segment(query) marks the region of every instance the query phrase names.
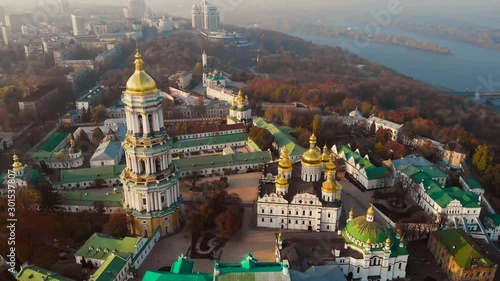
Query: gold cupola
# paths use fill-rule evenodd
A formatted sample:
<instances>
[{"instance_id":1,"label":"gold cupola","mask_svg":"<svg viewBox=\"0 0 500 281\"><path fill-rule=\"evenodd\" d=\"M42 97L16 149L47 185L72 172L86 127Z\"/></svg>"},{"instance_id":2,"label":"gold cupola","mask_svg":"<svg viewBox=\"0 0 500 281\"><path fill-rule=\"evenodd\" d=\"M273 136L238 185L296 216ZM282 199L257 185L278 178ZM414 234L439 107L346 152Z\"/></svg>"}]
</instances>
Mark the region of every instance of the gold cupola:
<instances>
[{"instance_id":1,"label":"gold cupola","mask_svg":"<svg viewBox=\"0 0 500 281\"><path fill-rule=\"evenodd\" d=\"M327 173L327 176L325 181L323 182L322 187L322 192L328 193L332 193L336 190L334 182L332 180L332 173Z\"/></svg>"},{"instance_id":2,"label":"gold cupola","mask_svg":"<svg viewBox=\"0 0 500 281\"><path fill-rule=\"evenodd\" d=\"M289 157L288 153L288 149L285 147L283 147L282 152L280 155L280 158L278 163L278 167L281 171L286 172L291 172L292 170L292 163Z\"/></svg>"},{"instance_id":3,"label":"gold cupola","mask_svg":"<svg viewBox=\"0 0 500 281\"><path fill-rule=\"evenodd\" d=\"M240 89L236 98L236 105L241 108L245 106L245 97L244 97L242 92Z\"/></svg>"},{"instance_id":4,"label":"gold cupola","mask_svg":"<svg viewBox=\"0 0 500 281\"><path fill-rule=\"evenodd\" d=\"M275 182L275 184L277 191L282 190L286 190L289 186L289 184L287 178L283 175L285 174L281 173L276 177Z\"/></svg>"},{"instance_id":5,"label":"gold cupola","mask_svg":"<svg viewBox=\"0 0 500 281\"><path fill-rule=\"evenodd\" d=\"M328 152L328 148L326 144L325 144L323 148L323 154L321 155L321 159L322 163L326 165L329 161L330 158Z\"/></svg>"},{"instance_id":6,"label":"gold cupola","mask_svg":"<svg viewBox=\"0 0 500 281\"><path fill-rule=\"evenodd\" d=\"M329 156L329 160L328 161L325 165L325 173L332 172L333 175L335 175L336 171L336 166L334 162L334 157L332 152Z\"/></svg>"},{"instance_id":7,"label":"gold cupola","mask_svg":"<svg viewBox=\"0 0 500 281\"><path fill-rule=\"evenodd\" d=\"M321 166L321 154L317 151L316 146L317 139L313 132L309 140L310 146L309 150L305 152L302 156L302 165L315 167L317 166Z\"/></svg>"},{"instance_id":8,"label":"gold cupola","mask_svg":"<svg viewBox=\"0 0 500 281\"><path fill-rule=\"evenodd\" d=\"M135 56L135 71L132 75L128 80L126 84L126 93L132 95L137 95L142 96L150 94L155 94L157 91L156 84L152 77L147 74L144 70L142 57L138 49Z\"/></svg>"},{"instance_id":9,"label":"gold cupola","mask_svg":"<svg viewBox=\"0 0 500 281\"><path fill-rule=\"evenodd\" d=\"M373 205L374 204L370 204L370 206L367 211L367 216L372 216L372 218L375 214L375 211Z\"/></svg>"},{"instance_id":10,"label":"gold cupola","mask_svg":"<svg viewBox=\"0 0 500 281\"><path fill-rule=\"evenodd\" d=\"M18 171L24 168L22 164L19 160L19 157L14 152L13 159L14 162L12 166L14 171Z\"/></svg>"}]
</instances>

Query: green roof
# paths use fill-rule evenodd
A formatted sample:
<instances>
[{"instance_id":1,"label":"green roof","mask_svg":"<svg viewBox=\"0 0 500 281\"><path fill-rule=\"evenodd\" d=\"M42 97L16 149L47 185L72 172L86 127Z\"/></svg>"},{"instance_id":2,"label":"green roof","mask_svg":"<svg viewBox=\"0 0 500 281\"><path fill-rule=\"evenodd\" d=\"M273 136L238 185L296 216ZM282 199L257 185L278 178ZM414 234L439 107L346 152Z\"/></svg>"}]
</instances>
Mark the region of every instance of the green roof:
<instances>
[{"instance_id":1,"label":"green roof","mask_svg":"<svg viewBox=\"0 0 500 281\"><path fill-rule=\"evenodd\" d=\"M72 183L86 181L92 181L96 179L109 179L118 178L121 173L126 166L124 165L117 165L115 166L107 166L90 168L70 169L61 171L61 179L60 184L68 183Z\"/></svg>"},{"instance_id":2,"label":"green roof","mask_svg":"<svg viewBox=\"0 0 500 281\"><path fill-rule=\"evenodd\" d=\"M213 275L208 273L202 273L196 272L198 273L184 274L180 274L169 272L150 271L146 271L145 275L143 276L142 281L213 281Z\"/></svg>"},{"instance_id":3,"label":"green roof","mask_svg":"<svg viewBox=\"0 0 500 281\"><path fill-rule=\"evenodd\" d=\"M471 269L473 265L479 265L488 267L492 267L496 266L493 262L480 252L480 246L478 245L462 231L454 229L447 229L433 232L431 235L435 237L447 250L453 257L458 266L464 269Z\"/></svg>"},{"instance_id":4,"label":"green roof","mask_svg":"<svg viewBox=\"0 0 500 281\"><path fill-rule=\"evenodd\" d=\"M191 273L193 272L194 262L190 260L189 260L184 256L180 256L177 260L172 263L171 272L176 273L181 273L183 274L187 273Z\"/></svg>"},{"instance_id":5,"label":"green roof","mask_svg":"<svg viewBox=\"0 0 500 281\"><path fill-rule=\"evenodd\" d=\"M103 90L108 88L104 85L99 85L91 89L84 95L77 100L77 102L86 102L91 101L91 99L95 97L99 100L101 100L103 96L104 92Z\"/></svg>"},{"instance_id":6,"label":"green roof","mask_svg":"<svg viewBox=\"0 0 500 281\"><path fill-rule=\"evenodd\" d=\"M238 134L231 134L215 136L215 137L195 139L179 141L173 144L172 148L177 149L193 147L211 145L218 145L228 143L239 142L248 140L248 135L245 133L240 133Z\"/></svg>"},{"instance_id":7,"label":"green roof","mask_svg":"<svg viewBox=\"0 0 500 281\"><path fill-rule=\"evenodd\" d=\"M105 235L104 234L94 233L85 243L75 254L75 256L81 256L86 258L90 258L100 260L104 260L114 252L114 254L118 254L124 257L130 254L133 255L135 252L137 243L141 240L142 237L127 237L120 239Z\"/></svg>"},{"instance_id":8,"label":"green roof","mask_svg":"<svg viewBox=\"0 0 500 281\"><path fill-rule=\"evenodd\" d=\"M500 214L494 214L487 216L485 220L485 224L488 220L490 220L492 224L493 222L493 227L499 226L500 224Z\"/></svg>"},{"instance_id":9,"label":"green roof","mask_svg":"<svg viewBox=\"0 0 500 281\"><path fill-rule=\"evenodd\" d=\"M475 179L471 177L467 177L465 180L466 184L472 189L484 189L484 187Z\"/></svg>"},{"instance_id":10,"label":"green roof","mask_svg":"<svg viewBox=\"0 0 500 281\"><path fill-rule=\"evenodd\" d=\"M263 128L269 131L273 136L275 141L280 148L287 148L290 156L301 155L307 150L296 143L296 140L289 134L292 129L288 127L278 127L272 123L265 121L263 118L260 117L253 119L253 124L258 127Z\"/></svg>"},{"instance_id":11,"label":"green roof","mask_svg":"<svg viewBox=\"0 0 500 281\"><path fill-rule=\"evenodd\" d=\"M427 166L421 166L412 164L403 169L402 172L411 177L413 175L420 172L425 173L431 177L432 178L438 178L445 177L445 178L449 175L437 167L433 165Z\"/></svg>"},{"instance_id":12,"label":"green roof","mask_svg":"<svg viewBox=\"0 0 500 281\"><path fill-rule=\"evenodd\" d=\"M58 274L37 266L33 265L27 265L21 269L21 271L17 274L16 279L20 281L73 281L75 280L65 277Z\"/></svg>"},{"instance_id":13,"label":"green roof","mask_svg":"<svg viewBox=\"0 0 500 281\"><path fill-rule=\"evenodd\" d=\"M356 152L352 151L349 146L338 146L338 154L344 152L345 156L347 160L353 158L355 163L358 164L362 168L364 168L366 173L368 180L381 178L385 176L389 173L389 169L385 166L378 167L374 165L368 160L360 155Z\"/></svg>"},{"instance_id":14,"label":"green roof","mask_svg":"<svg viewBox=\"0 0 500 281\"><path fill-rule=\"evenodd\" d=\"M470 191L465 191L457 187L453 187L445 188L435 181L431 179L424 181L424 187L426 192L440 207L445 208L451 201L456 200L460 202L463 207L468 208L479 208L481 207L478 195Z\"/></svg>"},{"instance_id":15,"label":"green roof","mask_svg":"<svg viewBox=\"0 0 500 281\"><path fill-rule=\"evenodd\" d=\"M61 196L61 205L91 206L93 206L94 202L99 201L103 202L104 207L121 207L122 203L123 193L106 193L98 191L88 192L90 191L82 192L73 192L65 191L63 192L58 192Z\"/></svg>"},{"instance_id":16,"label":"green roof","mask_svg":"<svg viewBox=\"0 0 500 281\"><path fill-rule=\"evenodd\" d=\"M203 157L189 158L174 160L172 161L176 164L180 171L186 171L202 169L209 168L218 168L236 165L253 164L268 163L271 159L271 155L269 151L255 151L257 152L243 153L238 153L227 155L214 155Z\"/></svg>"},{"instance_id":17,"label":"green roof","mask_svg":"<svg viewBox=\"0 0 500 281\"><path fill-rule=\"evenodd\" d=\"M277 262L260 262L256 259L248 252L239 262L216 262L215 265L219 269L221 276L225 274L232 273L258 272L281 272L283 268L281 264Z\"/></svg>"},{"instance_id":18,"label":"green roof","mask_svg":"<svg viewBox=\"0 0 500 281\"><path fill-rule=\"evenodd\" d=\"M120 272L125 266L131 255L120 256L120 255L112 253L113 254L109 255L103 263L89 279L89 281L114 281Z\"/></svg>"},{"instance_id":19,"label":"green roof","mask_svg":"<svg viewBox=\"0 0 500 281\"><path fill-rule=\"evenodd\" d=\"M370 222L366 220L366 216L359 216L348 222L345 229L352 237L362 242L366 242L370 240L372 244L385 243L386 239L391 236L390 229L382 225L375 221Z\"/></svg>"},{"instance_id":20,"label":"green roof","mask_svg":"<svg viewBox=\"0 0 500 281\"><path fill-rule=\"evenodd\" d=\"M70 133L59 132L55 132L46 140L38 147L37 151L41 151L52 152L69 134Z\"/></svg>"}]
</instances>

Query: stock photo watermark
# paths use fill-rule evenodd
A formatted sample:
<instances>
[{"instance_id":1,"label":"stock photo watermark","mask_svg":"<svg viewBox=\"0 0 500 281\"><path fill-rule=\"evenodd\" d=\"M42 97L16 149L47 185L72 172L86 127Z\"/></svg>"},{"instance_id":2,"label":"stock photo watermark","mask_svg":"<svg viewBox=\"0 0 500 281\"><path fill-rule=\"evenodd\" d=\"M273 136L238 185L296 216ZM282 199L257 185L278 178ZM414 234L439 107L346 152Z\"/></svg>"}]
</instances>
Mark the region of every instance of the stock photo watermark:
<instances>
[{"instance_id":1,"label":"stock photo watermark","mask_svg":"<svg viewBox=\"0 0 500 281\"><path fill-rule=\"evenodd\" d=\"M8 248L8 252L6 256L6 263L8 266L8 271L14 274L16 271L16 225L17 221L16 214L16 188L15 181L16 175L13 170L8 170L7 179L7 185L8 189L7 196L7 212L8 216L7 220L8 236L7 240Z\"/></svg>"}]
</instances>

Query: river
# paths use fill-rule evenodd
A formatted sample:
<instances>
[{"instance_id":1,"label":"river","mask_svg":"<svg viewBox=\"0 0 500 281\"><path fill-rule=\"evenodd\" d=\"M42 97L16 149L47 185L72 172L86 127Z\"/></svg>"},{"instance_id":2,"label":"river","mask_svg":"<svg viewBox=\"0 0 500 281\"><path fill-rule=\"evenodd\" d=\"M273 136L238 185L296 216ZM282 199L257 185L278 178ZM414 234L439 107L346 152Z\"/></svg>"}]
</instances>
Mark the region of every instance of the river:
<instances>
[{"instance_id":1,"label":"river","mask_svg":"<svg viewBox=\"0 0 500 281\"><path fill-rule=\"evenodd\" d=\"M334 38L318 35L299 33L289 33L289 34L315 43L341 47L364 58L385 66L410 77L436 87L448 89L455 91L475 91L486 92L495 91L500 92L500 51L481 47L476 45L457 41L420 35L397 30L382 28L383 33L404 35L408 37L432 42L450 48L451 54L447 55L428 52L405 47L374 42L356 46L353 41L346 37ZM491 74L491 81L498 81L497 85L483 82L488 80ZM361 29L365 27L360 25Z\"/></svg>"}]
</instances>

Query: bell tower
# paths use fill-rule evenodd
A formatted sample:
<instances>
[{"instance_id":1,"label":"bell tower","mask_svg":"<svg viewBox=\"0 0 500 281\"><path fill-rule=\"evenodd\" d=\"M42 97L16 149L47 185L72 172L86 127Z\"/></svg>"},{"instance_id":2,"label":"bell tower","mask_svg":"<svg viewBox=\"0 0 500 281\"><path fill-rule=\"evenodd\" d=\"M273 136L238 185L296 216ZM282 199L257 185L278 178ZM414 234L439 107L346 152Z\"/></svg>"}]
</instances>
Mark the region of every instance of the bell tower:
<instances>
[{"instance_id":1,"label":"bell tower","mask_svg":"<svg viewBox=\"0 0 500 281\"><path fill-rule=\"evenodd\" d=\"M142 57L138 50L135 56L135 71L126 83L126 89L123 93L122 100L125 108L127 125L127 135L122 144L125 152L126 166L120 177L124 191L124 204L127 214L130 232L135 235L151 236L159 227L162 237L180 227L180 209L182 198L179 192L179 172L172 162L171 151L172 139L167 134L164 125L161 103L162 99L154 81L144 70Z\"/></svg>"}]
</instances>

